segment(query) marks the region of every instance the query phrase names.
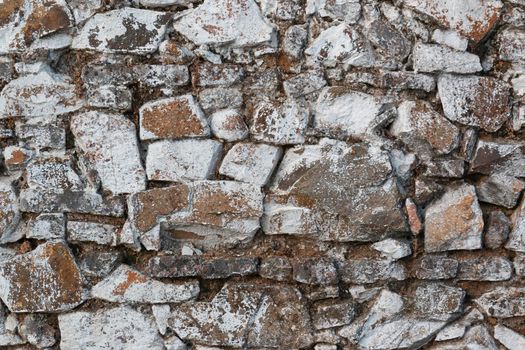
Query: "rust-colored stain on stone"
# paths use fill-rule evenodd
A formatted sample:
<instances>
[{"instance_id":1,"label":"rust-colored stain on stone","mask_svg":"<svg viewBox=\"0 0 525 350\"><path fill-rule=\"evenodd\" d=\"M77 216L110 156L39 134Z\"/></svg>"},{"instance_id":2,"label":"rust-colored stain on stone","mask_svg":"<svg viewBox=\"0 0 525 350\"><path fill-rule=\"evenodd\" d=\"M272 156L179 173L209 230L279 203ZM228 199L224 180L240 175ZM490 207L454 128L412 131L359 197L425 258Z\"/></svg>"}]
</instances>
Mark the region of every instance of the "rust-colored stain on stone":
<instances>
[{"instance_id":1,"label":"rust-colored stain on stone","mask_svg":"<svg viewBox=\"0 0 525 350\"><path fill-rule=\"evenodd\" d=\"M141 125L145 130L152 133L159 138L179 138L203 134L205 129L202 122L190 107L186 100L177 100L154 106L143 110Z\"/></svg>"},{"instance_id":2,"label":"rust-colored stain on stone","mask_svg":"<svg viewBox=\"0 0 525 350\"><path fill-rule=\"evenodd\" d=\"M157 223L157 217L169 214L187 207L189 203L189 193L190 189L185 184L177 184L168 188L153 189L145 192L138 193L134 199L137 203L139 208L138 212L133 214L135 217L135 222L138 229L144 232L152 228Z\"/></svg>"},{"instance_id":3,"label":"rust-colored stain on stone","mask_svg":"<svg viewBox=\"0 0 525 350\"><path fill-rule=\"evenodd\" d=\"M117 285L112 292L113 294L118 295L124 295L130 286L136 283L143 283L147 281L146 277L137 272L132 270L128 270L127 272L126 270L126 280Z\"/></svg>"}]
</instances>

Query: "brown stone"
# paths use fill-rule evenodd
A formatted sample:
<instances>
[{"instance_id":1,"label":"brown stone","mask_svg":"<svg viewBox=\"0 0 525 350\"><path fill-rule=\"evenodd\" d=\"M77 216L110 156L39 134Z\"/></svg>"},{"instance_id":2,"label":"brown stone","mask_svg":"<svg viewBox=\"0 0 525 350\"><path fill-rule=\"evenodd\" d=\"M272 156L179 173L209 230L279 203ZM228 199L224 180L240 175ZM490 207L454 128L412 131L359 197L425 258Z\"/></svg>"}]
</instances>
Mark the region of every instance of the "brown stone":
<instances>
[{"instance_id":1,"label":"brown stone","mask_svg":"<svg viewBox=\"0 0 525 350\"><path fill-rule=\"evenodd\" d=\"M481 210L478 203L474 187L470 185L465 184L459 187L449 189L441 198L434 202L426 209L425 218L425 251L430 252L436 252L450 250L473 249L480 249L481 245L482 233L484 225Z\"/></svg>"},{"instance_id":2,"label":"brown stone","mask_svg":"<svg viewBox=\"0 0 525 350\"><path fill-rule=\"evenodd\" d=\"M144 140L154 139L208 136L210 132L210 129L202 111L191 95L185 95L179 97L160 100L148 103L142 106L140 110L140 138Z\"/></svg>"},{"instance_id":3,"label":"brown stone","mask_svg":"<svg viewBox=\"0 0 525 350\"><path fill-rule=\"evenodd\" d=\"M153 189L146 191L139 192L129 197L130 208L137 208L129 211L130 218L134 223L136 228L144 232L149 230L157 224L157 219L163 216L185 208L189 205L189 187L184 184L176 184L170 187Z\"/></svg>"},{"instance_id":4,"label":"brown stone","mask_svg":"<svg viewBox=\"0 0 525 350\"><path fill-rule=\"evenodd\" d=\"M0 266L3 287L0 291L0 297L12 312L53 312L66 311L74 308L82 302L82 276L70 251L65 243L57 242L55 243L44 243L31 252L17 256L4 262Z\"/></svg>"},{"instance_id":5,"label":"brown stone","mask_svg":"<svg viewBox=\"0 0 525 350\"><path fill-rule=\"evenodd\" d=\"M322 139L318 145L297 146L287 150L274 177L272 192L288 194L290 199L289 204L302 209L303 222L315 223L323 240L344 241L372 241L384 239L387 234L406 230L405 220L400 207L400 195L394 180L391 176L392 169L387 153L381 150L375 144L361 143L352 145L334 140ZM279 215L278 210L273 213L269 211L266 220L273 222L272 214Z\"/></svg>"}]
</instances>

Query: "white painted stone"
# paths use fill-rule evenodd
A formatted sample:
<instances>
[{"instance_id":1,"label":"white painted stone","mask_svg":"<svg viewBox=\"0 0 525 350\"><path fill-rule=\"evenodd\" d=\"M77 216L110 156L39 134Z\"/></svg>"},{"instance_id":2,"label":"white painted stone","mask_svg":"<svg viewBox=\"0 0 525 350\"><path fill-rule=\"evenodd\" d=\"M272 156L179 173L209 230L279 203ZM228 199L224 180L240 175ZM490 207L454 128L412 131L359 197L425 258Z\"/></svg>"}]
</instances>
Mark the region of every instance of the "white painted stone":
<instances>
[{"instance_id":1,"label":"white painted stone","mask_svg":"<svg viewBox=\"0 0 525 350\"><path fill-rule=\"evenodd\" d=\"M137 9L129 7L108 11L103 13L99 13L90 18L74 38L72 45L72 49L86 49L110 53L124 53L147 54L156 51L166 32L168 20L168 16L164 13L147 10Z\"/></svg>"},{"instance_id":2,"label":"white painted stone","mask_svg":"<svg viewBox=\"0 0 525 350\"><path fill-rule=\"evenodd\" d=\"M139 1L142 6L149 7L153 7L157 8L166 7L174 5L180 5L187 6L196 1L194 0L139 0Z\"/></svg>"},{"instance_id":3,"label":"white painted stone","mask_svg":"<svg viewBox=\"0 0 525 350\"><path fill-rule=\"evenodd\" d=\"M385 257L393 260L397 260L412 254L412 251L409 242L401 240L389 238L385 240L372 244L372 248L378 251Z\"/></svg>"},{"instance_id":4,"label":"white painted stone","mask_svg":"<svg viewBox=\"0 0 525 350\"><path fill-rule=\"evenodd\" d=\"M71 159L68 157L47 157L43 156L32 160L26 167L28 187L36 189L57 189L80 190L84 188L84 186L78 174L73 169Z\"/></svg>"},{"instance_id":5,"label":"white painted stone","mask_svg":"<svg viewBox=\"0 0 525 350\"><path fill-rule=\"evenodd\" d=\"M281 148L264 144L248 143L237 143L230 149L224 158L218 173L228 176L238 181L252 183L261 186L266 185L276 166L282 154Z\"/></svg>"},{"instance_id":6,"label":"white painted stone","mask_svg":"<svg viewBox=\"0 0 525 350\"><path fill-rule=\"evenodd\" d=\"M432 36L432 40L437 43L442 45L446 45L456 50L461 51L466 51L468 46L468 40L460 35L457 31L451 30L444 30L438 28L433 31Z\"/></svg>"},{"instance_id":7,"label":"white painted stone","mask_svg":"<svg viewBox=\"0 0 525 350\"><path fill-rule=\"evenodd\" d=\"M50 313L55 312L63 312L71 310L83 302L82 276L72 253L63 240L53 242L47 242L38 246L33 250L27 253L14 256L1 262L0 267L0 297L11 312L23 312L27 313L40 312Z\"/></svg>"},{"instance_id":8,"label":"white painted stone","mask_svg":"<svg viewBox=\"0 0 525 350\"><path fill-rule=\"evenodd\" d=\"M199 293L199 285L198 281L175 283L165 283L152 279L130 267L126 265L120 265L116 270L103 280L94 286L91 290L91 296L94 298L119 303L147 303L151 304L174 303L178 303L190 300L196 298Z\"/></svg>"},{"instance_id":9,"label":"white painted stone","mask_svg":"<svg viewBox=\"0 0 525 350\"><path fill-rule=\"evenodd\" d=\"M18 198L15 189L10 182L5 180L0 181L0 230L2 238L7 237L14 233L17 227L21 217L20 212Z\"/></svg>"},{"instance_id":10,"label":"white painted stone","mask_svg":"<svg viewBox=\"0 0 525 350\"><path fill-rule=\"evenodd\" d=\"M313 63L321 63L325 66L332 67L339 63L348 66L369 67L373 65L374 61L374 56L371 46L357 30L344 23L326 29L306 48L305 53Z\"/></svg>"},{"instance_id":11,"label":"white painted stone","mask_svg":"<svg viewBox=\"0 0 525 350\"><path fill-rule=\"evenodd\" d=\"M404 303L403 299L399 294L392 292L387 289L382 289L374 302L367 315L358 319L353 324L341 328L338 332L339 335L348 339L353 343L359 342L366 334L368 334L380 324L391 319L396 315L402 311L404 307Z\"/></svg>"},{"instance_id":12,"label":"white painted stone","mask_svg":"<svg viewBox=\"0 0 525 350\"><path fill-rule=\"evenodd\" d=\"M511 350L520 350L525 349L525 337L517 332L511 329L499 324L494 327L494 337L508 349Z\"/></svg>"},{"instance_id":13,"label":"white painted stone","mask_svg":"<svg viewBox=\"0 0 525 350\"><path fill-rule=\"evenodd\" d=\"M213 135L228 142L238 141L244 139L249 135L249 131L241 113L236 109L225 109L217 111L210 116L210 124Z\"/></svg>"},{"instance_id":14,"label":"white painted stone","mask_svg":"<svg viewBox=\"0 0 525 350\"><path fill-rule=\"evenodd\" d=\"M318 0L307 0L306 7L306 14L311 15L317 13L323 17L328 17L334 20L343 20L347 23L353 24L359 19L361 11L361 6L358 0L340 0L336 1Z\"/></svg>"},{"instance_id":15,"label":"white painted stone","mask_svg":"<svg viewBox=\"0 0 525 350\"><path fill-rule=\"evenodd\" d=\"M413 68L415 72L426 72L430 73L437 72L443 72L467 74L481 71L482 69L479 57L477 55L466 52L454 50L445 46L417 43L414 47L412 52Z\"/></svg>"},{"instance_id":16,"label":"white painted stone","mask_svg":"<svg viewBox=\"0 0 525 350\"><path fill-rule=\"evenodd\" d=\"M61 338L60 348L72 350L136 350L140 349L159 350L164 350L164 344L152 317L137 311L128 306L120 306L115 308L105 309L101 309L95 312L81 311L58 315Z\"/></svg>"},{"instance_id":17,"label":"white painted stone","mask_svg":"<svg viewBox=\"0 0 525 350\"><path fill-rule=\"evenodd\" d=\"M318 131L332 135L350 136L352 137L363 138L372 131L376 127L381 124L384 105L380 98L364 93L337 87L327 87L322 90L317 100L314 111L314 126Z\"/></svg>"},{"instance_id":18,"label":"white painted stone","mask_svg":"<svg viewBox=\"0 0 525 350\"><path fill-rule=\"evenodd\" d=\"M166 348L166 350L187 350L188 346L183 342L178 337L173 335L164 340L164 344ZM196 345L195 348L196 349L201 346Z\"/></svg>"},{"instance_id":19,"label":"white painted stone","mask_svg":"<svg viewBox=\"0 0 525 350\"><path fill-rule=\"evenodd\" d=\"M171 309L169 304L153 304L152 306L151 304L152 313L155 318L155 321L157 325L159 332L163 335L165 335L168 329L168 321L171 314Z\"/></svg>"},{"instance_id":20,"label":"white painted stone","mask_svg":"<svg viewBox=\"0 0 525 350\"><path fill-rule=\"evenodd\" d=\"M9 0L15 4L11 7L9 1L2 1L2 23L0 23L0 55L19 53L25 53L29 46L34 42L44 37L49 36L58 31L71 27L74 23L73 15L68 6L67 0L53 0L45 2L34 0L23 0L21 1Z\"/></svg>"},{"instance_id":21,"label":"white painted stone","mask_svg":"<svg viewBox=\"0 0 525 350\"><path fill-rule=\"evenodd\" d=\"M477 324L469 328L461 339L454 340L433 345L428 348L434 350L448 350L469 349L492 350L497 350L502 349L497 346L494 339L485 325L481 324Z\"/></svg>"},{"instance_id":22,"label":"white painted stone","mask_svg":"<svg viewBox=\"0 0 525 350\"><path fill-rule=\"evenodd\" d=\"M0 93L0 118L19 116L34 117L63 114L75 111L79 109L83 106L83 102L76 93L76 87L72 83L69 77L64 75L52 72L48 70L44 70L32 75L25 75L9 82Z\"/></svg>"},{"instance_id":23,"label":"white painted stone","mask_svg":"<svg viewBox=\"0 0 525 350\"><path fill-rule=\"evenodd\" d=\"M431 17L444 27L458 31L462 35L471 39L477 42L484 38L487 33L491 30L498 18L503 6L502 2L498 0L475 0L458 2L454 0L403 0L405 5L419 12Z\"/></svg>"},{"instance_id":24,"label":"white painted stone","mask_svg":"<svg viewBox=\"0 0 525 350\"><path fill-rule=\"evenodd\" d=\"M436 336L435 341L444 341L461 338L463 337L468 327L469 327L474 323L479 321L483 321L483 316L481 312L474 308L470 312L460 319L448 325L441 330Z\"/></svg>"},{"instance_id":25,"label":"white painted stone","mask_svg":"<svg viewBox=\"0 0 525 350\"><path fill-rule=\"evenodd\" d=\"M134 124L124 116L119 114L102 113L97 111L92 111L75 115L71 118L71 130L74 136L77 149L81 152L81 156L89 170L94 170L100 179L103 187L115 194L131 193L145 189L145 172L141 163L138 147L138 143Z\"/></svg>"},{"instance_id":26,"label":"white painted stone","mask_svg":"<svg viewBox=\"0 0 525 350\"><path fill-rule=\"evenodd\" d=\"M222 144L214 140L201 140L187 139L189 140L171 141L166 140L156 142L149 145L146 160L146 166L147 176L149 180L164 181L196 180L203 180L211 178L215 170L216 165L222 154Z\"/></svg>"},{"instance_id":27,"label":"white painted stone","mask_svg":"<svg viewBox=\"0 0 525 350\"><path fill-rule=\"evenodd\" d=\"M479 127L489 132L495 132L509 119L510 113L510 105L509 101L510 91L510 84L492 77L467 75L467 76L444 74L439 77L437 86L439 95L443 109L444 115L450 120L466 125Z\"/></svg>"},{"instance_id":28,"label":"white painted stone","mask_svg":"<svg viewBox=\"0 0 525 350\"><path fill-rule=\"evenodd\" d=\"M504 248L511 250L519 252L525 252L525 199L522 199L520 205L516 208L511 217L512 227L508 240Z\"/></svg>"},{"instance_id":29,"label":"white painted stone","mask_svg":"<svg viewBox=\"0 0 525 350\"><path fill-rule=\"evenodd\" d=\"M297 206L292 203L279 203L270 199L264 203L264 214L261 221L261 225L265 234L270 235L282 234L295 235L312 235L318 233L318 229L312 209Z\"/></svg>"},{"instance_id":30,"label":"white painted stone","mask_svg":"<svg viewBox=\"0 0 525 350\"><path fill-rule=\"evenodd\" d=\"M364 349L380 349L385 350L416 347L429 341L447 322L441 321L432 321L420 320L409 318L402 318L402 319L390 321L379 325L365 334L359 341L359 346Z\"/></svg>"},{"instance_id":31,"label":"white painted stone","mask_svg":"<svg viewBox=\"0 0 525 350\"><path fill-rule=\"evenodd\" d=\"M118 227L113 225L97 223L95 222L88 222L68 220L67 225L68 241L77 243L80 242L91 242L103 245L115 245L117 236Z\"/></svg>"},{"instance_id":32,"label":"white painted stone","mask_svg":"<svg viewBox=\"0 0 525 350\"><path fill-rule=\"evenodd\" d=\"M254 140L282 145L289 144L299 144L304 142L305 138L304 134L308 123L308 113L306 109L296 101L292 99L287 99L281 104L274 104L267 102L263 102L258 105L254 111L253 122L250 130Z\"/></svg>"},{"instance_id":33,"label":"white painted stone","mask_svg":"<svg viewBox=\"0 0 525 350\"><path fill-rule=\"evenodd\" d=\"M42 213L35 219L26 235L27 238L50 240L55 239L65 239L65 214L52 214Z\"/></svg>"},{"instance_id":34,"label":"white painted stone","mask_svg":"<svg viewBox=\"0 0 525 350\"><path fill-rule=\"evenodd\" d=\"M231 47L247 47L269 42L272 38L274 34L274 28L266 22L262 16L258 5L252 0L205 0L204 3L194 9L189 11L174 23L175 30L179 32L197 45L214 45L218 46L227 45Z\"/></svg>"}]
</instances>

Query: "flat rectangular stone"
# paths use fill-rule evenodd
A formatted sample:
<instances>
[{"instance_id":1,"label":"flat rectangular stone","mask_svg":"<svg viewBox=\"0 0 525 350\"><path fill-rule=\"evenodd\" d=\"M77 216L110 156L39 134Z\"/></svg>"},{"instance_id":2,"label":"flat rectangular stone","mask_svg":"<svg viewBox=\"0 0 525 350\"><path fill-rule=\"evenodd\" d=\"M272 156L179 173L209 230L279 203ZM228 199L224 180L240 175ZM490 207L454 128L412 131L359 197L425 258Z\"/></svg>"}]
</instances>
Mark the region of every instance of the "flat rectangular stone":
<instances>
[{"instance_id":1,"label":"flat rectangular stone","mask_svg":"<svg viewBox=\"0 0 525 350\"><path fill-rule=\"evenodd\" d=\"M206 279L216 279L227 278L235 275L244 276L256 274L258 270L259 263L257 258L248 257L230 258L207 258L196 256L159 256L150 259L149 264L149 270L151 275L155 277L167 277L171 278L182 277L193 277L197 276Z\"/></svg>"},{"instance_id":2,"label":"flat rectangular stone","mask_svg":"<svg viewBox=\"0 0 525 350\"><path fill-rule=\"evenodd\" d=\"M38 213L41 212L63 212L82 213L98 215L121 217L124 215L125 209L122 199L117 197L103 197L96 193L90 192L64 190L60 191L29 189L23 189L20 193L20 207L22 211Z\"/></svg>"}]
</instances>

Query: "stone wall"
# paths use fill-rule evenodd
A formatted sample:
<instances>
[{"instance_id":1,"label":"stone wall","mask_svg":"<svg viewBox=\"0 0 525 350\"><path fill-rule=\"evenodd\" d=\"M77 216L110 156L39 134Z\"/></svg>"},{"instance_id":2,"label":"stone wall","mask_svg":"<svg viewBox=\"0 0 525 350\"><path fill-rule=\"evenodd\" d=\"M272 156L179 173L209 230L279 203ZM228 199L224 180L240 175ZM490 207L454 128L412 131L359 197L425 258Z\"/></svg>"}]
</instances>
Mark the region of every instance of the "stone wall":
<instances>
[{"instance_id":1,"label":"stone wall","mask_svg":"<svg viewBox=\"0 0 525 350\"><path fill-rule=\"evenodd\" d=\"M0 345L1 349L128 350L303 349L326 350L432 349L525 350L525 144L525 0L0 0L0 280Z\"/></svg>"}]
</instances>

